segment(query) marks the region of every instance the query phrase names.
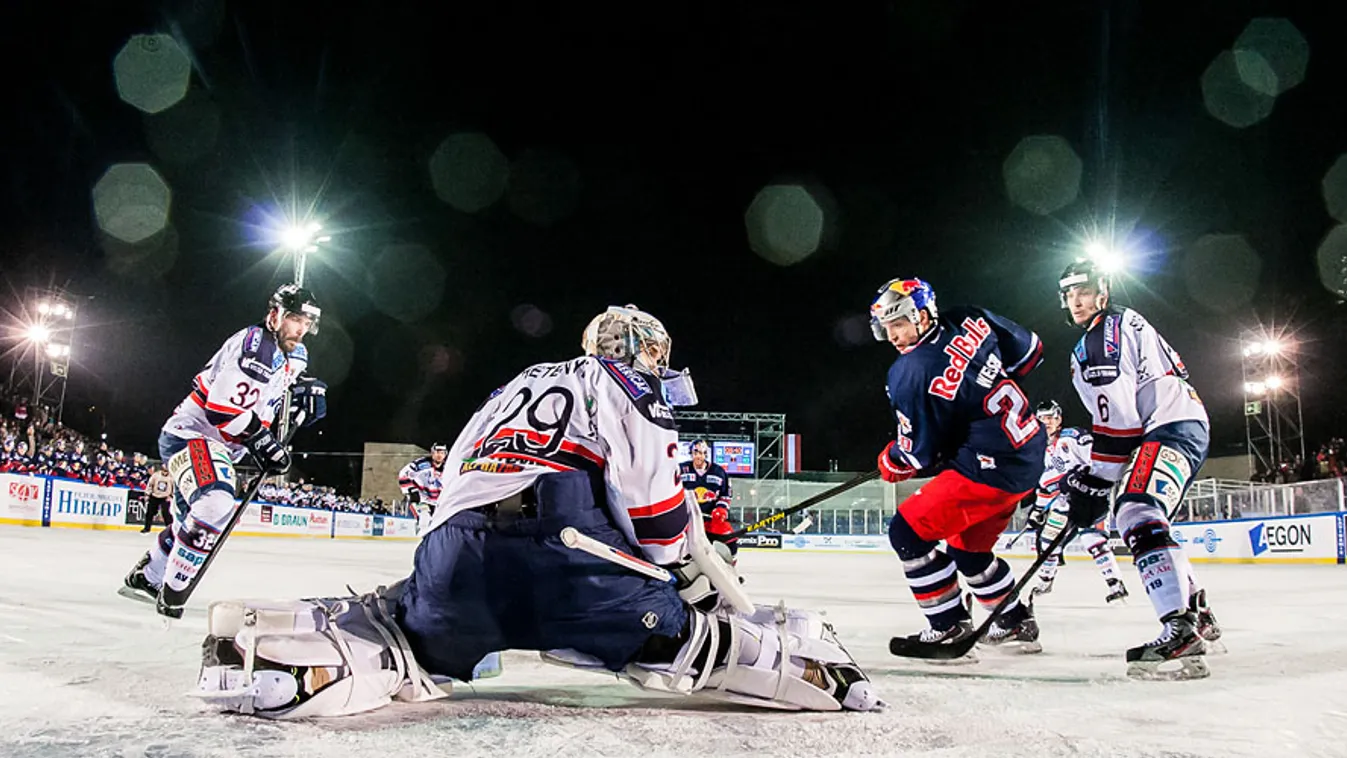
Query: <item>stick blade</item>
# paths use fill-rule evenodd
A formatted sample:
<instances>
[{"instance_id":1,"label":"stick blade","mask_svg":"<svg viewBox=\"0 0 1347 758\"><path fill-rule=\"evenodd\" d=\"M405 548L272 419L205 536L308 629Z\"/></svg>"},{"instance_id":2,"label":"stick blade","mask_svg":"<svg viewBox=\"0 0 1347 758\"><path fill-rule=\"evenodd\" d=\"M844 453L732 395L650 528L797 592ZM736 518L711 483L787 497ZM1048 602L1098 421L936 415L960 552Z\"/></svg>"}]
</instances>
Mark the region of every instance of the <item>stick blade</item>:
<instances>
[{"instance_id":1,"label":"stick blade","mask_svg":"<svg viewBox=\"0 0 1347 758\"><path fill-rule=\"evenodd\" d=\"M978 635L972 635L966 639L951 643L930 643L905 637L892 637L889 646L890 653L895 656L928 660L952 660L965 657L972 651L978 640Z\"/></svg>"}]
</instances>

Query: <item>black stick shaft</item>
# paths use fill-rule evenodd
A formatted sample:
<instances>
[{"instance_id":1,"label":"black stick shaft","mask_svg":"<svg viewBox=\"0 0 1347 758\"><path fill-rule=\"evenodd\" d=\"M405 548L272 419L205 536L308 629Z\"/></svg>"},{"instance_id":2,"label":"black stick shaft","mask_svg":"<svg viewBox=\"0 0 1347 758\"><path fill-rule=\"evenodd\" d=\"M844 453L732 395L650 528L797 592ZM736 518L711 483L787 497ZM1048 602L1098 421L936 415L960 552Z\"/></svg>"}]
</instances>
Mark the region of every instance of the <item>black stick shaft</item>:
<instances>
[{"instance_id":1,"label":"black stick shaft","mask_svg":"<svg viewBox=\"0 0 1347 758\"><path fill-rule=\"evenodd\" d=\"M879 470L861 474L835 487L810 497L798 504L782 510L732 533L727 538L737 538L776 522L792 514L813 506L817 504L879 477Z\"/></svg>"}]
</instances>

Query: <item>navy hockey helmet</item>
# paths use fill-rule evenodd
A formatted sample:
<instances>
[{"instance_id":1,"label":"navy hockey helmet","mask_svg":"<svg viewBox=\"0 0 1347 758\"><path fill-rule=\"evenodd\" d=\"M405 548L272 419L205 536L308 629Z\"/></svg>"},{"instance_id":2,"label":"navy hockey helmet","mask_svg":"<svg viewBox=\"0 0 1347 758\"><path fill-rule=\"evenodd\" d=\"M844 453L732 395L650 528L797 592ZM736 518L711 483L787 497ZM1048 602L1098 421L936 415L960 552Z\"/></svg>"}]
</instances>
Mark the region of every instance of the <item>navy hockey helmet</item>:
<instances>
[{"instance_id":1,"label":"navy hockey helmet","mask_svg":"<svg viewBox=\"0 0 1347 758\"><path fill-rule=\"evenodd\" d=\"M905 318L915 325L919 325L919 311L926 310L932 322L936 321L938 315L935 293L928 283L916 278L906 279L894 278L880 288L870 307L870 323L875 339L882 342L889 339L883 326L900 318Z\"/></svg>"},{"instance_id":2,"label":"navy hockey helmet","mask_svg":"<svg viewBox=\"0 0 1347 758\"><path fill-rule=\"evenodd\" d=\"M1073 287L1084 286L1093 287L1102 298L1104 304L1096 306L1096 312L1105 308L1110 295L1111 283L1107 274L1102 271L1095 261L1083 257L1074 261L1066 267L1059 278L1059 304L1062 310L1068 310L1066 295ZM1068 313L1067 322L1076 327L1074 319Z\"/></svg>"},{"instance_id":3,"label":"navy hockey helmet","mask_svg":"<svg viewBox=\"0 0 1347 758\"><path fill-rule=\"evenodd\" d=\"M274 312L279 311L279 316L283 318L286 313L290 313L305 316L311 319L310 334L318 334L321 311L311 291L297 284L289 283L278 288L269 301L269 309Z\"/></svg>"}]
</instances>

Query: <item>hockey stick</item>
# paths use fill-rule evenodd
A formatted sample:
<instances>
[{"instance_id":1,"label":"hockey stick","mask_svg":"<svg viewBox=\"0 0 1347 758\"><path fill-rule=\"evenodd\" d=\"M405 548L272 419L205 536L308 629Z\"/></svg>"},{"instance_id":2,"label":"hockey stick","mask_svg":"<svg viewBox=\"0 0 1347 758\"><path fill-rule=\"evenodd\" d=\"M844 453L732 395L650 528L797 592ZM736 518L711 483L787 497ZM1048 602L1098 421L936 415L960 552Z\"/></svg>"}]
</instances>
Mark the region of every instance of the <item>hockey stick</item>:
<instances>
[{"instance_id":1,"label":"hockey stick","mask_svg":"<svg viewBox=\"0 0 1347 758\"><path fill-rule=\"evenodd\" d=\"M171 620L180 617L180 611L195 590L236 525L259 491L267 475L264 468L254 479L245 492L233 514L221 530L211 551L206 556L200 569L183 590L175 593L176 605L170 606L165 601L165 594L173 591L168 589L166 584L161 588L155 611ZM292 421L280 443L283 448L289 448L292 439L302 424L305 416L304 410L300 410ZM164 612L175 609L179 611L179 616Z\"/></svg>"},{"instance_id":2,"label":"hockey stick","mask_svg":"<svg viewBox=\"0 0 1347 758\"><path fill-rule=\"evenodd\" d=\"M835 487L810 497L796 505L792 506L751 524L726 536L727 539L742 537L749 533L774 523L792 514L817 504L879 477L881 472L876 470L861 474Z\"/></svg>"},{"instance_id":3,"label":"hockey stick","mask_svg":"<svg viewBox=\"0 0 1347 758\"><path fill-rule=\"evenodd\" d=\"M896 656L934 660L950 660L960 658L968 654L987 632L993 623L1001 617L1012 598L1016 598L1048 558L1075 536L1077 529L1072 525L1058 534L1044 551L1040 552L1036 560L1023 574L1010 591L1006 593L991 613L967 639L952 643L924 642L918 639L895 637L891 639L889 647L891 654Z\"/></svg>"},{"instance_id":4,"label":"hockey stick","mask_svg":"<svg viewBox=\"0 0 1347 758\"><path fill-rule=\"evenodd\" d=\"M675 581L672 574L664 568L636 557L581 533L573 527L565 527L560 534L560 539L566 547L581 551L657 580L671 583Z\"/></svg>"}]
</instances>

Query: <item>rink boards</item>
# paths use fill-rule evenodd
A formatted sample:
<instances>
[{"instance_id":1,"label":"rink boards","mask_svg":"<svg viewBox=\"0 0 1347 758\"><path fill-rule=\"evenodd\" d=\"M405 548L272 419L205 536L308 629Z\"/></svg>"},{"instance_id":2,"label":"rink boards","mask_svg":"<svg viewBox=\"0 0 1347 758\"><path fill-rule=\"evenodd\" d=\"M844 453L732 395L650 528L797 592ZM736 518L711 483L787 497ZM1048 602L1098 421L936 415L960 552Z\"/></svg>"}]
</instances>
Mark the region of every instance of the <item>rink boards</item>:
<instances>
[{"instance_id":1,"label":"rink boards","mask_svg":"<svg viewBox=\"0 0 1347 758\"><path fill-rule=\"evenodd\" d=\"M37 527L74 528L111 531L137 531L142 528L146 496L144 492L116 486L108 487L57 478L0 473L0 524ZM249 505L233 532L239 536L298 537L337 539L416 539L415 519L371 514L341 512L254 502Z\"/></svg>"},{"instance_id":2,"label":"rink boards","mask_svg":"<svg viewBox=\"0 0 1347 758\"><path fill-rule=\"evenodd\" d=\"M1347 556L1347 512L1326 513L1175 524L1172 535L1195 563L1312 563L1343 564ZM56 478L0 474L0 524L103 530L139 530L143 521L145 493L121 487L106 487ZM236 536L350 539L378 539L415 540L416 520L409 518L321 510L252 502L235 529ZM744 549L816 552L890 552L887 535L838 535L755 533L740 539ZM995 550L1006 557L1033 558L1035 551L1032 535L1004 534ZM1128 550L1115 533L1110 542L1118 556L1128 557ZM1067 548L1068 557L1086 558L1084 549L1074 540Z\"/></svg>"}]
</instances>

